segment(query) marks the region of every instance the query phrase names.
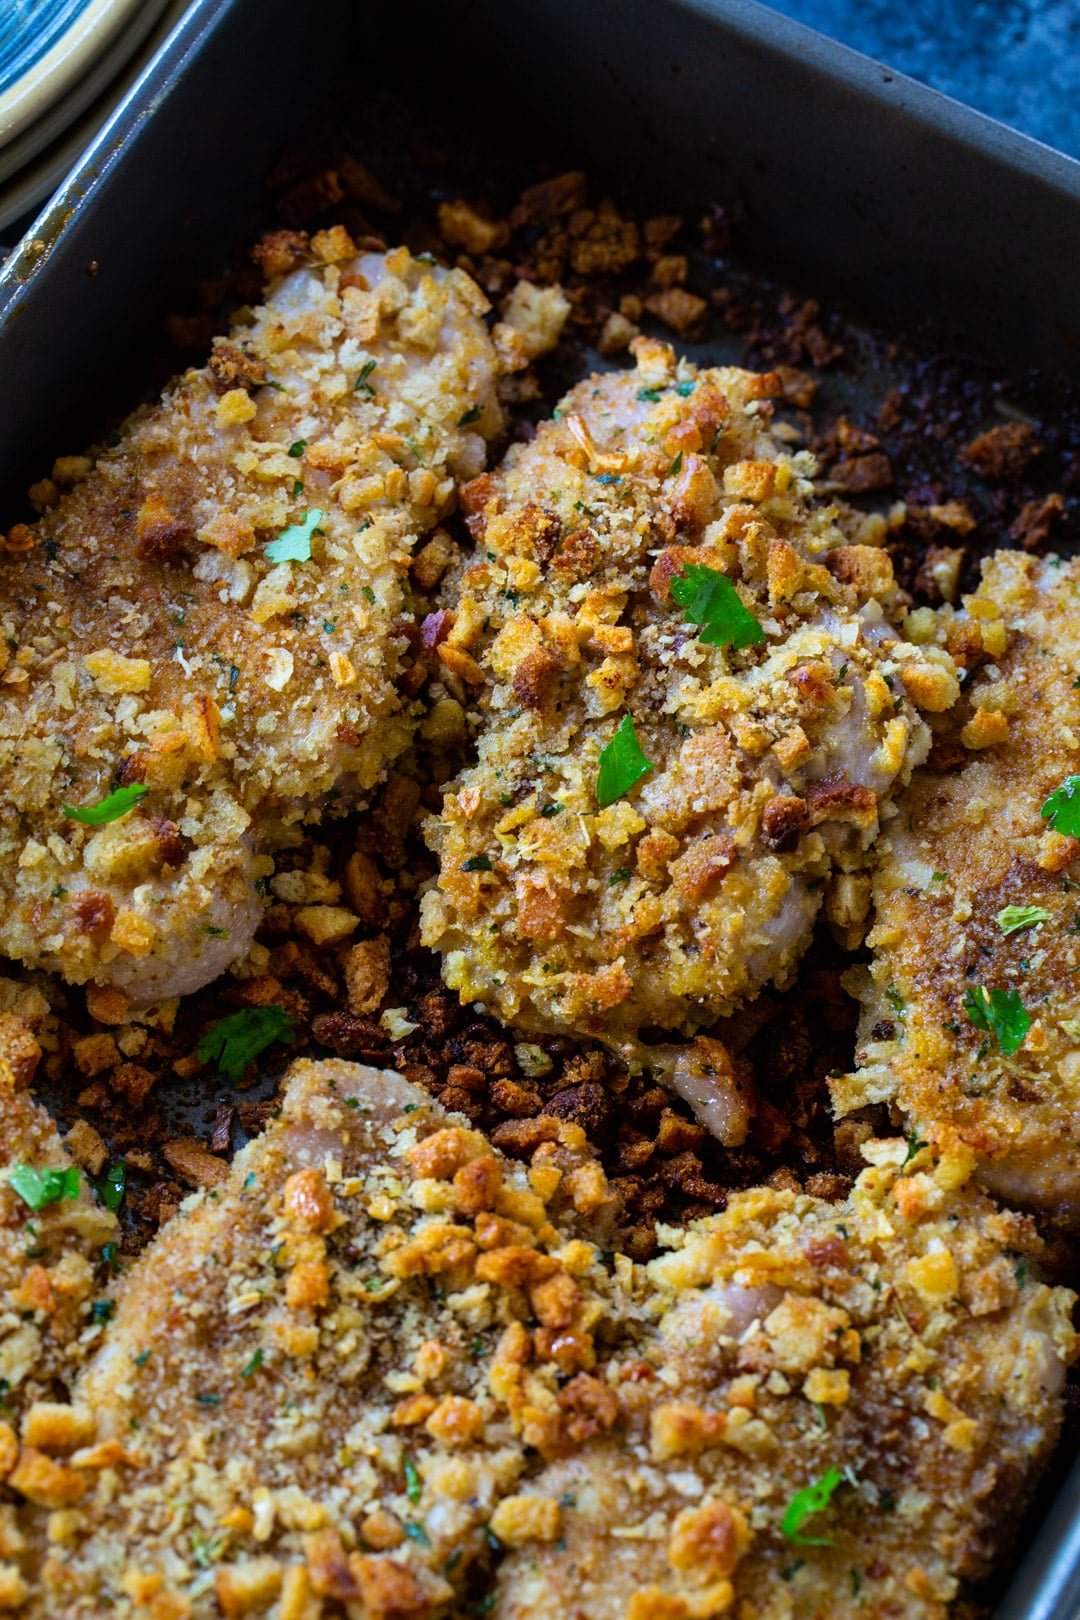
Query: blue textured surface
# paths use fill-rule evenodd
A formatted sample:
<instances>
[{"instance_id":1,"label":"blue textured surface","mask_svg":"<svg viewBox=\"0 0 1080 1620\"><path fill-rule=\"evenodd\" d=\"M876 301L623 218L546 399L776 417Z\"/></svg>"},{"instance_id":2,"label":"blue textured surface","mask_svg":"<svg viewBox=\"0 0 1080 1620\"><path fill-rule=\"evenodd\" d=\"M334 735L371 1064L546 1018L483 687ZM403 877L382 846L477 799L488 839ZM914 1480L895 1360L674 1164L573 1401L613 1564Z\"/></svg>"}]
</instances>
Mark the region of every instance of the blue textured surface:
<instances>
[{"instance_id":1,"label":"blue textured surface","mask_svg":"<svg viewBox=\"0 0 1080 1620\"><path fill-rule=\"evenodd\" d=\"M1080 0L894 0L769 0L776 9L804 23L1069 154L1080 158Z\"/></svg>"},{"instance_id":2,"label":"blue textured surface","mask_svg":"<svg viewBox=\"0 0 1080 1620\"><path fill-rule=\"evenodd\" d=\"M0 92L10 89L62 36L86 7L88 0L0 0Z\"/></svg>"}]
</instances>

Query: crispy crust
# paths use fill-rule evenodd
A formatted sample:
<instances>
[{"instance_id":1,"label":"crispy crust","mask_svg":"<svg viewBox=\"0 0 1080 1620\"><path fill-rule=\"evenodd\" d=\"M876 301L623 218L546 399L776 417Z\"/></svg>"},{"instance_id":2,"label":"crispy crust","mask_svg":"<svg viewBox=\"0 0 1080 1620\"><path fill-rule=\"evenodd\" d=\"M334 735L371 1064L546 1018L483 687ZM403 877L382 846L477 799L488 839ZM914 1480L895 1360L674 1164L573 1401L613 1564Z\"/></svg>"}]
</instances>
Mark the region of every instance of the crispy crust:
<instances>
[{"instance_id":1,"label":"crispy crust","mask_svg":"<svg viewBox=\"0 0 1080 1620\"><path fill-rule=\"evenodd\" d=\"M440 658L463 679L483 715L478 761L452 783L428 839L441 857L440 885L423 902L423 940L443 953L446 982L467 1002L481 1000L521 1027L625 1039L646 1025L689 1031L729 1012L768 981L787 982L805 945L832 868L857 865L877 830L880 802L925 753L929 736L916 708L945 709L959 691L947 653L905 645L881 616L896 594L888 556L864 541L879 530L812 500L812 457L788 453L768 428L774 379L732 369L699 372L664 345L640 340L636 370L591 378L575 388L533 440L464 492L479 552L450 588L454 608L431 630ZM740 651L704 644L670 595L672 579L694 562L730 576L767 631L766 643ZM627 795L597 814L598 758L628 711L652 769Z\"/></svg>"},{"instance_id":2,"label":"crispy crust","mask_svg":"<svg viewBox=\"0 0 1080 1620\"><path fill-rule=\"evenodd\" d=\"M1046 798L1076 767L1080 736L1080 631L1076 610L1080 565L1001 552L985 564L982 582L965 612L939 632L954 639L972 629L999 653L974 679L962 729L961 769L920 775L908 790L882 849L874 887L873 969L860 986L864 1002L856 1074L833 1083L834 1102L845 1112L867 1101L895 1098L923 1136L961 1140L980 1161L982 1178L1005 1197L1080 1223L1080 1068L1077 1063L1076 987L1080 956L1076 891L1079 844L1053 831L1039 813ZM1017 992L1034 1022L1014 1056L1003 1056L996 1040L969 1021L963 997L975 985ZM996 918L1009 905L1039 907L1050 915L1035 926L1005 935Z\"/></svg>"},{"instance_id":3,"label":"crispy crust","mask_svg":"<svg viewBox=\"0 0 1080 1620\"><path fill-rule=\"evenodd\" d=\"M402 666L403 580L412 543L454 503L456 481L482 469L486 435L499 431L495 355L481 318L487 301L463 272L434 270L402 250L360 257L340 228L303 245L304 268L294 268L216 351L208 368L184 374L155 406L135 414L114 447L96 459L58 463L58 476L75 484L32 530L11 531L0 577L4 670L0 679L0 765L6 785L0 816L0 951L76 980L113 980L147 1000L195 988L243 953L261 910L251 883L270 866L255 857L332 789L348 802L365 796L410 738L413 718L394 686ZM93 805L118 781L150 790L135 814L96 831L63 817L62 804ZM266 543L315 508L324 513L307 562L272 561Z\"/></svg>"},{"instance_id":4,"label":"crispy crust","mask_svg":"<svg viewBox=\"0 0 1080 1620\"><path fill-rule=\"evenodd\" d=\"M993 1548L1003 1492L1022 1495L1055 1439L1065 1365L1073 1353L1069 1293L1035 1280L1040 1246L1030 1224L961 1186L964 1165L924 1155L902 1169L904 1142L872 1144L873 1163L842 1205L768 1188L737 1195L723 1215L665 1235L674 1250L645 1268L599 1257L610 1195L571 1125L527 1174L397 1076L341 1063L295 1064L280 1116L236 1161L222 1187L193 1197L119 1286L117 1317L75 1397L98 1421L84 1466L99 1483L42 1541L44 1502L22 1506L23 1572L34 1592L23 1612L67 1620L103 1613L202 1616L269 1612L312 1620L348 1612L429 1620L461 1602L495 1545L508 1551L493 1612L507 1619L550 1612L622 1620L719 1614L736 1591L757 1617L789 1614L792 1597L854 1614L847 1569L858 1568L882 1615L942 1616L961 1576L978 1573ZM835 1465L855 1477L827 1517L836 1548L794 1550L778 1528L791 1496ZM573 1235L586 1222L598 1243Z\"/></svg>"}]
</instances>

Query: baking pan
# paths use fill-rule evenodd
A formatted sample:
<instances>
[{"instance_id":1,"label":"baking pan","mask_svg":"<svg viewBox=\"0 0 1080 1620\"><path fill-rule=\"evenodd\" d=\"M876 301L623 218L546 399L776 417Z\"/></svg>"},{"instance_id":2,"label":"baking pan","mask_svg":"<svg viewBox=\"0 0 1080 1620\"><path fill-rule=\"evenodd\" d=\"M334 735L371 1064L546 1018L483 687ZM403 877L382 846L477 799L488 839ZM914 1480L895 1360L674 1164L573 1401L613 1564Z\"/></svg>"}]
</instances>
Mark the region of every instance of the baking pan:
<instances>
[{"instance_id":1,"label":"baking pan","mask_svg":"<svg viewBox=\"0 0 1080 1620\"><path fill-rule=\"evenodd\" d=\"M282 145L391 88L419 107L443 108L499 148L512 144L588 171L643 207L718 202L740 217L740 252L747 265L908 334L932 317L940 343L1001 374L1040 371L1080 382L1080 165L747 0L515 0L461 0L453 6L420 0L403 10L340 0L196 0L190 12L0 272L0 479L12 499L62 451L88 443L107 416L140 397L164 312L179 289L219 266L230 248L252 237L265 213L263 178ZM1074 1620L1080 1612L1080 1471L1062 1489L998 1614L998 1620Z\"/></svg>"}]
</instances>

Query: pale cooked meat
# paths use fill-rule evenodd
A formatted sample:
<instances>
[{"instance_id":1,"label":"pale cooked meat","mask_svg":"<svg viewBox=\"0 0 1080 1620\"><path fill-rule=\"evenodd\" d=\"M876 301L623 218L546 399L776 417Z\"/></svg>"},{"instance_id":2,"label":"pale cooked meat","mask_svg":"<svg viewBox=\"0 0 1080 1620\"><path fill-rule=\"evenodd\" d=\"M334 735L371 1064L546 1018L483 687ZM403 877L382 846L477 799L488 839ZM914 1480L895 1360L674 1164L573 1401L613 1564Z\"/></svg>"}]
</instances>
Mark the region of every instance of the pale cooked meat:
<instances>
[{"instance_id":1,"label":"pale cooked meat","mask_svg":"<svg viewBox=\"0 0 1080 1620\"><path fill-rule=\"evenodd\" d=\"M465 1002L483 1001L518 1026L629 1039L645 1026L691 1031L729 1012L769 981L789 982L831 878L826 910L844 927L859 919L870 885L859 869L889 794L925 754L929 736L917 708L946 709L959 691L949 655L905 644L883 616L896 596L890 561L877 545L884 527L813 500L811 456L790 452L770 428L772 379L733 369L699 371L662 344L640 341L635 371L597 376L576 386L530 444L512 448L502 466L463 492L479 549L457 578L452 610L426 627L451 679L460 682L482 715L477 760L452 783L428 837L441 858L439 885L423 899L423 940L442 953L445 979ZM709 645L672 595L673 580L695 564L732 583L765 632L759 645ZM629 714L650 770L604 807L596 794L600 757Z\"/></svg>"},{"instance_id":2,"label":"pale cooked meat","mask_svg":"<svg viewBox=\"0 0 1080 1620\"><path fill-rule=\"evenodd\" d=\"M113 983L141 1004L193 991L245 953L262 912L256 883L272 868L265 855L311 807L361 800L409 741L414 717L395 689L406 648L400 622L410 549L454 503L456 481L479 473L502 416L495 396L497 361L481 317L487 301L468 276L411 258L407 250L360 256L339 227L314 238L272 238L263 259L276 278L264 302L215 347L209 367L184 374L97 459L65 458L54 469L57 484L69 485L34 527L11 530L0 570L0 772L0 952L82 982ZM97 829L66 818L63 806L94 807L118 785L148 790L134 811Z\"/></svg>"},{"instance_id":3,"label":"pale cooked meat","mask_svg":"<svg viewBox=\"0 0 1080 1620\"><path fill-rule=\"evenodd\" d=\"M572 1123L526 1167L506 1161L398 1076L337 1062L295 1064L279 1118L237 1158L224 1185L190 1199L119 1286L116 1320L75 1393L96 1418L96 1490L54 1534L43 1559L42 1506L23 1508L29 1617L269 1615L414 1620L472 1611L486 1564L506 1555L493 1613L652 1620L720 1614L736 1593L770 1616L806 1596L830 1614L856 1613L851 1569L881 1615L942 1616L961 1576L980 1572L1000 1536L1003 1502L1021 1502L1058 1431L1064 1369L1073 1352L1069 1292L1038 1281L1040 1243L1030 1224L963 1186L964 1165L924 1153L907 1165L905 1142L868 1144L874 1162L840 1205L772 1188L737 1194L724 1214L665 1237L678 1248L646 1267L604 1258L612 1196ZM835 1466L848 1481L800 1533L835 1536L835 1549L792 1545L781 1529L791 1498Z\"/></svg>"},{"instance_id":4,"label":"pale cooked meat","mask_svg":"<svg viewBox=\"0 0 1080 1620\"><path fill-rule=\"evenodd\" d=\"M998 1211L983 1196L952 1187L954 1165L921 1162L900 1170L904 1144L875 1143L877 1167L863 1173L849 1199L833 1207L790 1193L761 1190L736 1195L724 1215L692 1227L681 1248L647 1267L660 1318L655 1339L612 1385L624 1418L621 1429L555 1464L527 1487L534 1499L563 1503L558 1542L517 1550L499 1571L494 1620L706 1620L727 1613L745 1620L945 1619L964 1579L984 1575L1056 1440L1065 1367L1074 1352L1069 1293L1039 1284L1027 1270L1037 1240L1026 1219ZM826 1482L817 1502L798 1495Z\"/></svg>"},{"instance_id":5,"label":"pale cooked meat","mask_svg":"<svg viewBox=\"0 0 1080 1620\"><path fill-rule=\"evenodd\" d=\"M996 656L973 677L963 737L971 749L959 769L916 776L882 842L874 890L873 967L862 984L864 1004L855 1074L832 1083L834 1100L841 1111L886 1098L900 1105L921 1137L963 1142L978 1159L980 1179L1004 1197L1080 1223L1080 1025L1076 1014L1080 965L1080 843L1055 831L1040 809L1080 762L1080 565L1003 552L986 562L981 586L950 630L955 644L980 634ZM1016 1050L1008 1053L992 1028L978 1027L965 1004L995 991L1009 997L1030 1025Z\"/></svg>"},{"instance_id":6,"label":"pale cooked meat","mask_svg":"<svg viewBox=\"0 0 1080 1620\"><path fill-rule=\"evenodd\" d=\"M588 1362L611 1292L596 1249L547 1224L545 1203L558 1182L572 1212L574 1196L594 1220L613 1205L593 1164L579 1171L573 1148L552 1144L546 1176L494 1157L481 1135L456 1124L399 1076L343 1063L299 1063L293 1068L281 1115L235 1160L225 1185L190 1199L122 1282L106 1345L79 1385L78 1399L98 1417L98 1441L122 1446L126 1460L103 1468L98 1495L82 1507L78 1529L34 1576L41 1613L54 1617L139 1612L157 1598L163 1615L267 1612L312 1617L346 1612L393 1616L441 1614L489 1548L483 1527L525 1466L526 1454L564 1419L557 1397L566 1369ZM508 1404L524 1341L534 1362L532 1415ZM578 1127L566 1125L566 1142L584 1142Z\"/></svg>"}]
</instances>

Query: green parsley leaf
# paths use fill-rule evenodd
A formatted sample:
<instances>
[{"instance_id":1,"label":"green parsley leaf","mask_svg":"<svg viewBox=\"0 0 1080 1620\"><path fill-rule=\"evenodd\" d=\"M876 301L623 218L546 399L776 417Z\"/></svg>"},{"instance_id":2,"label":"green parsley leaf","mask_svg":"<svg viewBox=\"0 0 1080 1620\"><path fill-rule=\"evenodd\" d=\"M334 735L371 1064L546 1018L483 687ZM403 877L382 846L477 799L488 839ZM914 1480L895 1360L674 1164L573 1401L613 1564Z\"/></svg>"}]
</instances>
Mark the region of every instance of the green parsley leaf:
<instances>
[{"instance_id":1,"label":"green parsley leaf","mask_svg":"<svg viewBox=\"0 0 1080 1620\"><path fill-rule=\"evenodd\" d=\"M1008 905L998 912L996 921L1006 936L1018 931L1034 926L1039 923L1051 920L1053 914L1039 905L1018 906Z\"/></svg>"},{"instance_id":2,"label":"green parsley leaf","mask_svg":"<svg viewBox=\"0 0 1080 1620\"><path fill-rule=\"evenodd\" d=\"M993 988L989 992L982 986L975 986L966 992L963 1004L965 1012L973 1025L994 1035L1003 1054L1010 1055L1019 1048L1031 1027L1032 1019L1023 1006L1019 993Z\"/></svg>"},{"instance_id":3,"label":"green parsley leaf","mask_svg":"<svg viewBox=\"0 0 1080 1620\"><path fill-rule=\"evenodd\" d=\"M117 1162L108 1166L102 1174L93 1184L100 1198L107 1208L114 1213L118 1211L124 1198L126 1183L126 1168L123 1162Z\"/></svg>"},{"instance_id":4,"label":"green parsley leaf","mask_svg":"<svg viewBox=\"0 0 1080 1620\"><path fill-rule=\"evenodd\" d=\"M626 713L611 741L600 751L599 768L595 792L598 805L603 808L625 796L643 775L652 769L652 764L643 753L638 740L631 715Z\"/></svg>"},{"instance_id":5,"label":"green parsley leaf","mask_svg":"<svg viewBox=\"0 0 1080 1620\"><path fill-rule=\"evenodd\" d=\"M302 457L307 447L307 440L300 439L294 442L289 448L288 453L290 457L298 459Z\"/></svg>"},{"instance_id":6,"label":"green parsley leaf","mask_svg":"<svg viewBox=\"0 0 1080 1620\"><path fill-rule=\"evenodd\" d=\"M218 1393L212 1392L199 1392L195 1397L196 1403L206 1407L216 1407L221 1405L223 1397Z\"/></svg>"},{"instance_id":7,"label":"green parsley leaf","mask_svg":"<svg viewBox=\"0 0 1080 1620\"><path fill-rule=\"evenodd\" d=\"M35 1211L55 1202L78 1197L80 1188L80 1171L74 1166L57 1169L38 1170L26 1164L17 1164L8 1172L7 1179L12 1188L27 1205Z\"/></svg>"},{"instance_id":8,"label":"green parsley leaf","mask_svg":"<svg viewBox=\"0 0 1080 1620\"><path fill-rule=\"evenodd\" d=\"M482 413L480 405L472 405L458 420L457 426L461 427L470 425L479 419Z\"/></svg>"},{"instance_id":9,"label":"green parsley leaf","mask_svg":"<svg viewBox=\"0 0 1080 1620\"><path fill-rule=\"evenodd\" d=\"M488 855L479 855L467 859L461 866L462 872L488 872L492 870L492 861Z\"/></svg>"},{"instance_id":10,"label":"green parsley leaf","mask_svg":"<svg viewBox=\"0 0 1080 1620\"><path fill-rule=\"evenodd\" d=\"M423 1488L421 1478L412 1459L406 1455L403 1463L406 1486L406 1493L410 1501L415 1505L420 1501Z\"/></svg>"},{"instance_id":11,"label":"green parsley leaf","mask_svg":"<svg viewBox=\"0 0 1080 1620\"><path fill-rule=\"evenodd\" d=\"M660 398L661 390L657 387L643 387L637 391L636 399L639 401L650 402L657 402Z\"/></svg>"},{"instance_id":12,"label":"green parsley leaf","mask_svg":"<svg viewBox=\"0 0 1080 1620\"><path fill-rule=\"evenodd\" d=\"M542 817L546 819L550 819L560 814L565 807L560 801L554 800L544 805L540 812Z\"/></svg>"},{"instance_id":13,"label":"green parsley leaf","mask_svg":"<svg viewBox=\"0 0 1080 1620\"><path fill-rule=\"evenodd\" d=\"M353 391L368 397L374 397L374 390L367 380L376 367L377 363L376 359L369 359L362 365Z\"/></svg>"},{"instance_id":14,"label":"green parsley leaf","mask_svg":"<svg viewBox=\"0 0 1080 1620\"><path fill-rule=\"evenodd\" d=\"M1041 808L1041 816L1051 822L1053 830L1068 837L1080 837L1080 775L1069 775L1063 782L1045 801Z\"/></svg>"},{"instance_id":15,"label":"green parsley leaf","mask_svg":"<svg viewBox=\"0 0 1080 1620\"><path fill-rule=\"evenodd\" d=\"M797 1492L790 1502L782 1520L781 1528L783 1536L794 1544L804 1546L834 1546L834 1542L828 1538L804 1536L801 1532L802 1524L810 1517L822 1511L828 1506L835 1491L844 1480L845 1476L840 1470L830 1468L819 1481Z\"/></svg>"},{"instance_id":16,"label":"green parsley leaf","mask_svg":"<svg viewBox=\"0 0 1080 1620\"><path fill-rule=\"evenodd\" d=\"M100 826L121 818L130 812L140 800L150 791L143 783L118 788L93 806L74 807L65 803L62 807L64 816L88 826Z\"/></svg>"},{"instance_id":17,"label":"green parsley leaf","mask_svg":"<svg viewBox=\"0 0 1080 1620\"><path fill-rule=\"evenodd\" d=\"M705 565L689 564L683 572L672 579L670 588L672 599L683 608L690 623L703 627L699 640L704 645L732 646L736 651L765 641L765 633L755 615L745 606L731 581L723 574Z\"/></svg>"},{"instance_id":18,"label":"green parsley leaf","mask_svg":"<svg viewBox=\"0 0 1080 1620\"><path fill-rule=\"evenodd\" d=\"M105 1324L111 1320L116 1310L116 1302L111 1299L102 1299L93 1302L91 1306L91 1320L98 1323Z\"/></svg>"},{"instance_id":19,"label":"green parsley leaf","mask_svg":"<svg viewBox=\"0 0 1080 1620\"><path fill-rule=\"evenodd\" d=\"M629 880L632 875L631 870L626 867L618 867L611 872L608 879L608 886L613 887L621 883Z\"/></svg>"},{"instance_id":20,"label":"green parsley leaf","mask_svg":"<svg viewBox=\"0 0 1080 1620\"><path fill-rule=\"evenodd\" d=\"M430 1540L424 1527L417 1522L407 1521L404 1526L404 1532L407 1538L422 1546L427 1547L431 1545Z\"/></svg>"},{"instance_id":21,"label":"green parsley leaf","mask_svg":"<svg viewBox=\"0 0 1080 1620\"><path fill-rule=\"evenodd\" d=\"M248 1063L275 1041L282 1040L290 1043L296 1038L292 1017L280 1006L272 1005L242 1010L215 1022L202 1036L196 1047L196 1054L201 1061L214 1061L221 1072L231 1079L239 1078Z\"/></svg>"},{"instance_id":22,"label":"green parsley leaf","mask_svg":"<svg viewBox=\"0 0 1080 1620\"><path fill-rule=\"evenodd\" d=\"M683 453L680 449L677 453L669 467L667 476L674 476L680 471L683 461Z\"/></svg>"},{"instance_id":23,"label":"green parsley leaf","mask_svg":"<svg viewBox=\"0 0 1080 1620\"><path fill-rule=\"evenodd\" d=\"M299 523L289 526L273 541L266 546L266 556L275 563L311 560L311 538L324 516L322 509L310 509Z\"/></svg>"},{"instance_id":24,"label":"green parsley leaf","mask_svg":"<svg viewBox=\"0 0 1080 1620\"><path fill-rule=\"evenodd\" d=\"M292 488L292 498L297 499L304 494L304 485L302 480L298 478L294 480Z\"/></svg>"},{"instance_id":25,"label":"green parsley leaf","mask_svg":"<svg viewBox=\"0 0 1080 1620\"><path fill-rule=\"evenodd\" d=\"M257 1370L263 1365L264 1355L262 1348L257 1348L241 1371L241 1376L246 1379L252 1377Z\"/></svg>"},{"instance_id":26,"label":"green parsley leaf","mask_svg":"<svg viewBox=\"0 0 1080 1620\"><path fill-rule=\"evenodd\" d=\"M681 397L688 397L694 390L696 386L696 380L688 380L679 382L675 386L675 392Z\"/></svg>"}]
</instances>

